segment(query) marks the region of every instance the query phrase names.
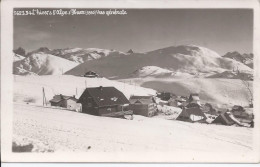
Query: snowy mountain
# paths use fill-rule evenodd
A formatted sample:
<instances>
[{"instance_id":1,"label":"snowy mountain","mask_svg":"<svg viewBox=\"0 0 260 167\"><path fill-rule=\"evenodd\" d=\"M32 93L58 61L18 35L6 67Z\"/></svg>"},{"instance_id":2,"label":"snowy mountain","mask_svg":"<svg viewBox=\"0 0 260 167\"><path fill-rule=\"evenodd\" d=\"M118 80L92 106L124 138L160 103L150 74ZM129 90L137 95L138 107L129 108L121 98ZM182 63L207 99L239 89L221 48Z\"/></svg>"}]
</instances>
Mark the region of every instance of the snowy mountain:
<instances>
[{"instance_id":1,"label":"snowy mountain","mask_svg":"<svg viewBox=\"0 0 260 167\"><path fill-rule=\"evenodd\" d=\"M93 70L101 75L106 77L110 77L125 78L130 75L137 70L147 66L155 66L172 71L179 73L183 73L192 75L196 76L205 75L210 75L223 72L227 70L232 70L235 68L239 68L240 70L252 72L251 68L238 61L223 57L222 57L215 52L209 49L202 47L191 45L182 45L180 46L173 46L156 50L154 51L143 53L134 53L130 55L132 56L122 54L117 56L111 56L105 57L99 60L95 60L86 62L82 64L67 72L67 74L78 75L82 75L89 70Z\"/></svg>"},{"instance_id":2,"label":"snowy mountain","mask_svg":"<svg viewBox=\"0 0 260 167\"><path fill-rule=\"evenodd\" d=\"M25 58L25 57L18 54L13 53L13 62L19 61Z\"/></svg>"},{"instance_id":3,"label":"snowy mountain","mask_svg":"<svg viewBox=\"0 0 260 167\"><path fill-rule=\"evenodd\" d=\"M244 53L245 54L240 54L239 52L233 51L235 52L230 52L226 53L223 57L229 58L235 60L244 64L250 67L251 68L253 68L253 57L254 57L252 53L248 54Z\"/></svg>"},{"instance_id":4,"label":"snowy mountain","mask_svg":"<svg viewBox=\"0 0 260 167\"><path fill-rule=\"evenodd\" d=\"M41 52L37 53L34 53L29 56L28 57L18 61L14 62L13 67L13 73L19 75L24 75L33 74L42 75L51 75L62 74L78 65L77 63L69 61L65 59L55 56Z\"/></svg>"},{"instance_id":5,"label":"snowy mountain","mask_svg":"<svg viewBox=\"0 0 260 167\"><path fill-rule=\"evenodd\" d=\"M27 57L33 54L42 52L48 54L50 51L50 49L46 47L41 47L37 49L26 54L26 58Z\"/></svg>"},{"instance_id":6,"label":"snowy mountain","mask_svg":"<svg viewBox=\"0 0 260 167\"><path fill-rule=\"evenodd\" d=\"M57 49L51 50L45 47L43 47L29 53L27 54L30 55L36 53L42 52L46 54L49 54L57 56L74 62L79 63L83 63L90 60L94 60L99 59L103 57L110 56L116 56L121 54L125 55L126 53L121 52L114 50L103 49L95 48L89 48L85 49L81 48L73 48Z\"/></svg>"}]
</instances>

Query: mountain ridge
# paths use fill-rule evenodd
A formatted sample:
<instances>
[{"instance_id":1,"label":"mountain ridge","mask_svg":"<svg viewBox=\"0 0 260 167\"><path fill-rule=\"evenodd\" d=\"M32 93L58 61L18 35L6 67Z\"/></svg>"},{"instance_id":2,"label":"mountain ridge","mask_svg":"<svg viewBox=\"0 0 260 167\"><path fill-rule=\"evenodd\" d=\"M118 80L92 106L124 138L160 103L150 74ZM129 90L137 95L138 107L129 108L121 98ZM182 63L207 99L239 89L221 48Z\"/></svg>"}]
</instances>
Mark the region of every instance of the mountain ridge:
<instances>
[{"instance_id":1,"label":"mountain ridge","mask_svg":"<svg viewBox=\"0 0 260 167\"><path fill-rule=\"evenodd\" d=\"M120 55L116 57L105 57L101 59L83 63L73 69L66 72L66 74L75 75L83 75L87 71L91 70L101 74L102 76L109 77L116 77L120 78L128 76L135 71L142 68L146 66L155 66L172 71L177 72L189 73L193 75L204 74L210 75L223 72L227 70L232 70L237 67L243 71L252 71L252 69L242 63L236 61L228 58L223 57L211 50L206 48L193 45L181 45L179 46L173 46L159 49L143 53L132 53L131 56L124 56Z\"/></svg>"}]
</instances>

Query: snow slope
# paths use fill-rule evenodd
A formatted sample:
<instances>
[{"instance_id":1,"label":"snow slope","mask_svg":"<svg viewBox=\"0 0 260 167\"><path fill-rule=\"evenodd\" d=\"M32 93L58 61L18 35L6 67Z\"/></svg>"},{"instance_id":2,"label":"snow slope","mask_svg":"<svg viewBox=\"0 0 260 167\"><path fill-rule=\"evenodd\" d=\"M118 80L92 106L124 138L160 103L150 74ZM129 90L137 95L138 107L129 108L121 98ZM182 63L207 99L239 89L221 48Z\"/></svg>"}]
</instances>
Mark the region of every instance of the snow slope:
<instances>
[{"instance_id":1,"label":"snow slope","mask_svg":"<svg viewBox=\"0 0 260 167\"><path fill-rule=\"evenodd\" d=\"M241 70L246 71L252 71L252 69L244 64L231 59L222 57L215 52L209 49L201 47L190 45L182 45L180 46L174 46L153 51L144 53L134 53L130 55L118 55L113 57L109 56L104 58L83 63L71 70L67 72L67 74L76 75L82 75L87 70L92 70L98 73L103 76L107 77L111 77L116 76L119 78L124 78L128 77L131 73L146 66L155 66L172 71L177 72L188 73L193 75L202 74L213 74L217 72L222 72L228 70L232 70L237 67Z\"/></svg>"},{"instance_id":2,"label":"snow slope","mask_svg":"<svg viewBox=\"0 0 260 167\"><path fill-rule=\"evenodd\" d=\"M166 154L182 152L205 153L209 154L213 153L220 154L225 154L234 156L239 154L248 155L252 150L252 129L237 127L230 127L218 125L195 124L178 121L172 121L159 118L148 118L135 115L133 120L129 120L114 118L101 117L69 111L22 104L14 104L13 137L13 142L20 146L31 144L33 145L32 152L78 152L109 153L125 153L129 152L140 153L148 153L152 151L159 153Z\"/></svg>"},{"instance_id":3,"label":"snow slope","mask_svg":"<svg viewBox=\"0 0 260 167\"><path fill-rule=\"evenodd\" d=\"M220 105L230 105L228 106L236 105L247 106L249 105L250 93L247 88L244 82L239 79L230 79L208 78L182 78L178 79L170 78L132 78L130 79L124 79L118 81L129 83L134 83L143 87L151 88L158 91L166 91L171 92L177 95L187 96L191 93L199 93L200 97L202 101ZM248 81L252 92L252 81Z\"/></svg>"},{"instance_id":4,"label":"snow slope","mask_svg":"<svg viewBox=\"0 0 260 167\"><path fill-rule=\"evenodd\" d=\"M109 86L113 86L125 94L128 99L132 95L153 95L157 93L154 90L133 85L126 84L121 82L113 81L103 78L88 78L65 75L53 76L55 75L35 76L24 76L14 75L14 102L32 103L37 104L42 104L42 89L44 88L47 100L52 99L55 94L74 95L76 95L76 98L79 98L85 89L86 85L88 87Z\"/></svg>"},{"instance_id":5,"label":"snow slope","mask_svg":"<svg viewBox=\"0 0 260 167\"><path fill-rule=\"evenodd\" d=\"M38 75L55 75L62 74L78 65L77 63L69 61L65 59L55 56L41 52L39 53L35 53L31 55L26 58L19 61L14 62L13 66L13 70L14 74L21 75L25 75L28 73L34 73Z\"/></svg>"}]
</instances>

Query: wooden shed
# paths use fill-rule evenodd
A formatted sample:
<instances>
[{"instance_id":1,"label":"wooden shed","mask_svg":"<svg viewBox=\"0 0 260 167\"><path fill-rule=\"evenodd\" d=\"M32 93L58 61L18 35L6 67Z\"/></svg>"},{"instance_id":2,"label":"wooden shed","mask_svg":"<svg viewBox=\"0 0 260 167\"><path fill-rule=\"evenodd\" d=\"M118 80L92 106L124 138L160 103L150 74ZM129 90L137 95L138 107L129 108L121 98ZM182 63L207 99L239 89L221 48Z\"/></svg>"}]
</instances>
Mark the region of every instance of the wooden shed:
<instances>
[{"instance_id":1,"label":"wooden shed","mask_svg":"<svg viewBox=\"0 0 260 167\"><path fill-rule=\"evenodd\" d=\"M133 113L134 112L129 110L129 105L130 103L123 93L118 90L114 87L105 87L99 86L101 87L86 88L82 95L80 97L78 101L78 103L82 103L82 112L94 115L102 116L119 117L126 115L132 115Z\"/></svg>"},{"instance_id":2,"label":"wooden shed","mask_svg":"<svg viewBox=\"0 0 260 167\"><path fill-rule=\"evenodd\" d=\"M177 118L177 120L179 120L189 122L196 122L200 121L201 122L206 121L206 117L200 108L195 107L193 108L186 108L184 107L181 113Z\"/></svg>"},{"instance_id":3,"label":"wooden shed","mask_svg":"<svg viewBox=\"0 0 260 167\"><path fill-rule=\"evenodd\" d=\"M195 93L191 93L188 99L188 103L199 104L197 105L201 106L200 101L199 94Z\"/></svg>"},{"instance_id":4,"label":"wooden shed","mask_svg":"<svg viewBox=\"0 0 260 167\"><path fill-rule=\"evenodd\" d=\"M131 96L130 99L130 109L134 111L132 112L137 115L143 115L141 116L151 117L155 115L157 111L156 104L152 96Z\"/></svg>"},{"instance_id":5,"label":"wooden shed","mask_svg":"<svg viewBox=\"0 0 260 167\"><path fill-rule=\"evenodd\" d=\"M84 77L93 78L98 78L99 76L96 72L92 71L89 71L85 73L84 76Z\"/></svg>"},{"instance_id":6,"label":"wooden shed","mask_svg":"<svg viewBox=\"0 0 260 167\"><path fill-rule=\"evenodd\" d=\"M158 97L162 100L167 101L171 98L175 98L178 97L174 94L169 92L162 92L158 94L157 93L157 97Z\"/></svg>"},{"instance_id":7,"label":"wooden shed","mask_svg":"<svg viewBox=\"0 0 260 167\"><path fill-rule=\"evenodd\" d=\"M75 98L75 96L67 96L60 94L61 95L56 95L53 97L54 98L50 100L51 106L54 106L66 108L72 110L76 110L78 108L77 101L78 99Z\"/></svg>"},{"instance_id":8,"label":"wooden shed","mask_svg":"<svg viewBox=\"0 0 260 167\"><path fill-rule=\"evenodd\" d=\"M229 125L228 126L232 125L236 123L230 116L230 112L226 112L221 114L213 121L212 120L212 124Z\"/></svg>"}]
</instances>

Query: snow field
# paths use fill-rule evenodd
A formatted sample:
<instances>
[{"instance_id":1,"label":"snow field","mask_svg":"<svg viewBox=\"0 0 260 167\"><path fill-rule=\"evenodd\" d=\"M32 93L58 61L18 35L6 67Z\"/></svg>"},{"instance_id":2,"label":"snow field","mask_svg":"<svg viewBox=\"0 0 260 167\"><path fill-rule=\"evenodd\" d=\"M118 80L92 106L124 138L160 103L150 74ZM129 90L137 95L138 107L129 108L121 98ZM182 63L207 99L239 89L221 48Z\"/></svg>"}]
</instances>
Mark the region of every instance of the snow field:
<instances>
[{"instance_id":1,"label":"snow field","mask_svg":"<svg viewBox=\"0 0 260 167\"><path fill-rule=\"evenodd\" d=\"M45 95L48 101L53 98L54 94L61 94L71 96L76 94L76 98L79 98L85 89L86 87L113 86L119 90L124 93L124 94L128 99L132 95L155 95L157 91L147 88L143 88L135 85L131 85L124 83L115 81L111 81L107 79L103 78L92 78L78 77L67 75L61 75L53 76L55 75L41 76L20 76L14 75L14 102L34 103L39 105L43 103L42 101L43 95L43 89L44 87Z\"/></svg>"},{"instance_id":2,"label":"snow field","mask_svg":"<svg viewBox=\"0 0 260 167\"><path fill-rule=\"evenodd\" d=\"M218 125L210 125L195 123L194 124L178 121L165 120L160 118L151 118L135 115L133 120L128 120L116 118L101 117L69 111L22 104L14 103L14 125L13 129L14 137L14 142L23 145L32 143L36 149L31 150L37 152L43 152L49 150L56 152L67 151L84 152L88 151L95 152L138 152L161 151L171 152L172 151L180 151L209 152L222 152L225 147L225 153L235 153L237 152L246 154L252 150L252 129L248 128L220 126Z\"/></svg>"}]
</instances>

